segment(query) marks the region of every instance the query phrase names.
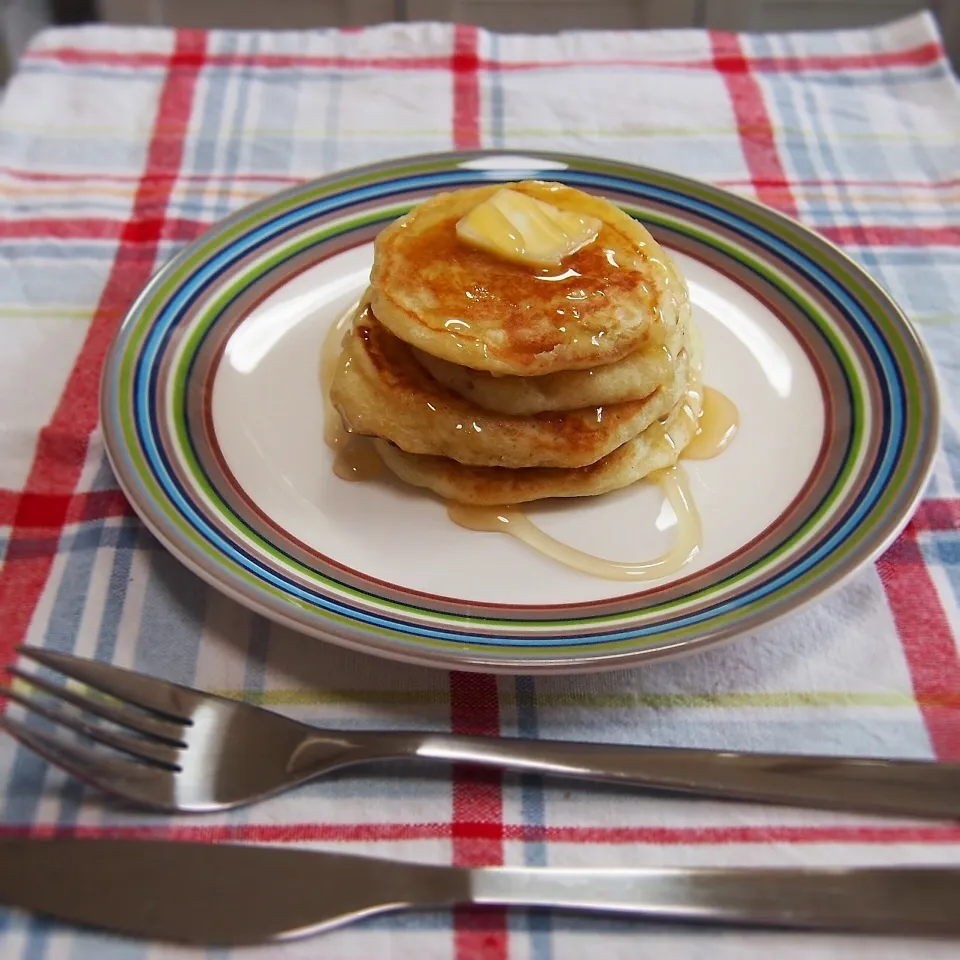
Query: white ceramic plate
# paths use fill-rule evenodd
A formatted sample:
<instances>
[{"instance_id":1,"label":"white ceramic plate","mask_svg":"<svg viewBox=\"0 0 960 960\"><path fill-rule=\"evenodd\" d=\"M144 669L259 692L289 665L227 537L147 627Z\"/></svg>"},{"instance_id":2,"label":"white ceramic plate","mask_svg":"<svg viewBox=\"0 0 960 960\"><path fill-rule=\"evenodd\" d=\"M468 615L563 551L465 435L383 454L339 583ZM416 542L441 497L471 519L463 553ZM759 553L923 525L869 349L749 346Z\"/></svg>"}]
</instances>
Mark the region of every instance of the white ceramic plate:
<instances>
[{"instance_id":1,"label":"white ceramic plate","mask_svg":"<svg viewBox=\"0 0 960 960\"><path fill-rule=\"evenodd\" d=\"M129 314L111 352L104 379L103 416L110 456L125 491L156 535L197 572L242 602L305 632L386 656L455 668L529 672L607 668L687 650L751 629L814 598L883 549L905 523L929 473L937 436L937 398L930 365L908 323L878 287L837 249L783 216L717 189L663 173L573 156L481 154L413 158L308 184L242 211L198 240L156 276ZM695 319L704 339L705 381L730 396L740 409L741 428L732 446L715 460L684 463L703 522L702 548L694 561L673 577L642 585L602 580L565 568L506 537L469 532L450 523L439 500L384 477L362 485L339 480L324 444L318 364L323 337L366 286L375 234L385 223L436 191L469 184L534 177L559 180L604 195L641 219L673 253L690 286ZM601 498L536 504L526 510L539 526L565 542L610 559L642 560L667 550L677 519L656 486L640 484Z\"/></svg>"}]
</instances>

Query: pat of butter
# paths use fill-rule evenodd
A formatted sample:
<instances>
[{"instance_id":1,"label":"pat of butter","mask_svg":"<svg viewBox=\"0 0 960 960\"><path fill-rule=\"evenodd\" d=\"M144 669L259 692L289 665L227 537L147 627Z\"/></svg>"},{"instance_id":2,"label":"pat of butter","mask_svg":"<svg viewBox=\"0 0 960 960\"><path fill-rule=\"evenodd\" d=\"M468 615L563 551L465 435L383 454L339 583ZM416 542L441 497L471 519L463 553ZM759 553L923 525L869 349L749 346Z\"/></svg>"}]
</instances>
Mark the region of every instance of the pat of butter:
<instances>
[{"instance_id":1,"label":"pat of butter","mask_svg":"<svg viewBox=\"0 0 960 960\"><path fill-rule=\"evenodd\" d=\"M593 242L602 228L602 220L561 209L522 193L504 188L473 209L458 222L456 228L459 238L469 244L512 261L538 266L557 265L565 258Z\"/></svg>"}]
</instances>

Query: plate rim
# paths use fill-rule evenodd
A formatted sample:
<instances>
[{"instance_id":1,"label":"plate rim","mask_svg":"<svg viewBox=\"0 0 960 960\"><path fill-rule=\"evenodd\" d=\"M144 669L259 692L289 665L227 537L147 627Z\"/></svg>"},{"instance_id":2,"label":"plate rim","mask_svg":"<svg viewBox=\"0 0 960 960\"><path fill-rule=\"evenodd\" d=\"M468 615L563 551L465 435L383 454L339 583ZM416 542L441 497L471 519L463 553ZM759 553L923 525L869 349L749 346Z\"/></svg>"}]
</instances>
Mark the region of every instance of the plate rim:
<instances>
[{"instance_id":1,"label":"plate rim","mask_svg":"<svg viewBox=\"0 0 960 960\"><path fill-rule=\"evenodd\" d=\"M586 673L628 667L696 652L723 643L750 631L776 623L831 594L888 548L909 522L929 483L939 447L941 408L939 377L923 339L891 295L847 253L806 225L762 203L704 181L660 169L597 156L549 151L493 149L460 152L449 151L403 156L347 169L291 186L242 207L213 224L156 270L127 310L110 343L101 372L100 415L106 454L118 483L142 522L169 552L210 585L250 609L293 630L364 653L424 666L505 674ZM449 169L498 169L480 166L493 158L516 161L522 166L505 168L517 173L522 168L542 177L552 169L576 169L584 164L605 164L617 175L640 183L666 177L674 189L704 191L714 196L732 198L748 210L756 207L775 222L797 231L846 264L851 273L864 279L891 307L903 337L923 361L915 373L925 383L933 408L925 411L926 430L933 439L921 446L927 457L893 523L887 515L884 531L857 560L842 562L828 583L805 588L785 599L773 613L749 607L729 623L708 627L697 637L682 637L630 650L554 651L543 647L526 652L518 645L496 655L467 645L454 652L423 645L404 647L387 638L382 642L346 623L341 633L295 619L283 611L291 604L272 606L255 593L246 593L196 560L188 549L189 539L169 535L152 515L150 497L143 504L126 476L119 451L127 446L122 436L116 436L107 410L109 403L109 374L122 359L122 337L143 303L215 232L223 232L271 207L327 185L347 185L353 179L402 167L408 177L417 174L410 166L449 162ZM890 485L888 480L877 496ZM848 286L834 277L840 287Z\"/></svg>"}]
</instances>

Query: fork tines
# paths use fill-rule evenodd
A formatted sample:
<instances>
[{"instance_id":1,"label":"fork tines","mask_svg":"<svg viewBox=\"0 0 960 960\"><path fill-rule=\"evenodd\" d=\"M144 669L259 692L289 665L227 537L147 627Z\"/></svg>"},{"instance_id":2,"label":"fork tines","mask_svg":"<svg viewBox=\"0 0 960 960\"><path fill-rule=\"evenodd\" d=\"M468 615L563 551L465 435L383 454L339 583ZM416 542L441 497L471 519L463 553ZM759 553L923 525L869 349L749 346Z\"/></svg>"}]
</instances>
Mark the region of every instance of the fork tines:
<instances>
[{"instance_id":1,"label":"fork tines","mask_svg":"<svg viewBox=\"0 0 960 960\"><path fill-rule=\"evenodd\" d=\"M18 648L23 656L107 695L112 699L72 689L16 667L7 668L12 676L48 696L41 698L14 688L0 689L0 693L29 712L147 764L176 770L179 749L185 747L184 726L191 723L188 706L197 696L185 688L97 662L84 660L65 654L31 648ZM57 737L35 726L0 715L0 725L31 749L78 776L83 776L81 765L107 765L112 776L131 767L129 763ZM91 722L90 715L110 723Z\"/></svg>"}]
</instances>

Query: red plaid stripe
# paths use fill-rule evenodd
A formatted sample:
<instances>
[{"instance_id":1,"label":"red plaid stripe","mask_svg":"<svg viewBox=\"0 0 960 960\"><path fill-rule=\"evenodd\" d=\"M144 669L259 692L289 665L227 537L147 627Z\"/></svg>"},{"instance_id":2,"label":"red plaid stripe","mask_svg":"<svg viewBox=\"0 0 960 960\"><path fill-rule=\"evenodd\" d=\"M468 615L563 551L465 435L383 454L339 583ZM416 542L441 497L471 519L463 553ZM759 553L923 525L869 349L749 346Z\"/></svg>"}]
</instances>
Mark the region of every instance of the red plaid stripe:
<instances>
[{"instance_id":1,"label":"red plaid stripe","mask_svg":"<svg viewBox=\"0 0 960 960\"><path fill-rule=\"evenodd\" d=\"M644 845L667 846L749 845L772 844L799 846L824 844L873 845L912 844L937 846L960 844L960 825L855 825L803 826L759 825L725 826L543 827L508 823L503 829L504 842L544 841L550 843L620 846ZM453 837L454 825L447 823L324 823L306 822L283 824L199 824L80 825L65 827L50 822L37 824L0 824L0 838L64 836L123 839L165 839L204 842L293 843L357 843L447 839ZM459 829L466 834L468 828L463 824Z\"/></svg>"},{"instance_id":2,"label":"red plaid stripe","mask_svg":"<svg viewBox=\"0 0 960 960\"><path fill-rule=\"evenodd\" d=\"M478 33L475 27L459 24L455 27L454 40L454 51L451 65L454 88L453 119L453 136L455 148L459 150L475 149L481 146L479 112L480 106L478 44Z\"/></svg>"},{"instance_id":3,"label":"red plaid stripe","mask_svg":"<svg viewBox=\"0 0 960 960\"><path fill-rule=\"evenodd\" d=\"M291 68L377 70L448 70L451 62L445 57L378 56L372 57L326 55L216 53L203 55L202 64L209 68L243 68L278 69ZM945 57L942 46L932 42L901 50L812 56L757 57L751 60L751 67L756 72L788 72L792 73L846 70L876 70L894 67L923 67L933 65ZM473 56L477 70L520 71L565 69L573 65L583 67L635 68L650 67L683 70L712 70L717 66L715 58L628 58L552 60L548 59L491 61L479 59L472 44ZM165 55L151 52L128 52L61 47L31 50L24 59L65 64L121 68L163 68L167 62ZM456 30L476 34L476 28L458 24ZM467 40L465 50L472 49ZM716 34L722 39L730 35Z\"/></svg>"},{"instance_id":4,"label":"red plaid stripe","mask_svg":"<svg viewBox=\"0 0 960 960\"><path fill-rule=\"evenodd\" d=\"M0 663L10 663L15 646L23 642L53 564L55 550L29 550L19 557L17 545L42 533L54 541L68 521L72 504L82 503L75 493L86 458L90 436L97 425L99 384L102 365L113 334L127 308L149 278L166 228L165 213L176 177L170 176L161 192L146 184L158 173L174 175L181 165L184 139L191 112L196 81L206 48L206 35L200 32L178 31L171 55L165 59L166 73L142 176L128 219L120 233L115 259L87 334L50 423L41 431L33 462L22 494L18 497L5 564L0 572L0 616L5 626L0 642ZM91 507L98 501L90 494L85 501Z\"/></svg>"},{"instance_id":5,"label":"red plaid stripe","mask_svg":"<svg viewBox=\"0 0 960 960\"><path fill-rule=\"evenodd\" d=\"M937 227L905 227L878 225L844 225L842 226L827 226L818 228L819 233L838 244L854 246L903 246L908 247L931 246L960 246L960 227L953 226Z\"/></svg>"},{"instance_id":6,"label":"red plaid stripe","mask_svg":"<svg viewBox=\"0 0 960 960\"><path fill-rule=\"evenodd\" d=\"M156 253L156 243L160 239L184 242L194 239L206 226L204 222L182 219L170 219L156 214L156 210L165 208L172 189L173 180L166 180L159 186L146 186L141 183L137 190L131 215L129 220L102 218L43 218L0 221L0 239L43 239L119 241L127 249L124 262L135 255L145 260ZM143 246L145 250L135 253L130 247Z\"/></svg>"},{"instance_id":7,"label":"red plaid stripe","mask_svg":"<svg viewBox=\"0 0 960 960\"><path fill-rule=\"evenodd\" d=\"M453 821L451 825L454 865L466 867L503 863L503 800L500 775L492 771L483 772L457 767L453 774ZM477 28L459 24L455 28L451 69L453 76L453 145L458 150L469 150L480 146L480 91ZM455 733L498 735L500 731L500 705L495 677L482 674L450 673L450 728ZM500 960L507 957L506 915L500 910L481 913L457 910L454 917L454 944L457 960Z\"/></svg>"},{"instance_id":8,"label":"red plaid stripe","mask_svg":"<svg viewBox=\"0 0 960 960\"><path fill-rule=\"evenodd\" d=\"M796 216L798 210L777 149L772 123L765 104L762 91L745 54L739 37L733 34L712 32L710 36L715 68L720 72L729 93L740 136L743 153L757 199L790 215Z\"/></svg>"},{"instance_id":9,"label":"red plaid stripe","mask_svg":"<svg viewBox=\"0 0 960 960\"><path fill-rule=\"evenodd\" d=\"M501 777L497 771L481 771L465 767L456 767L453 776L453 814L450 829L454 865L467 867L503 864L503 811ZM455 672L450 675L451 729L455 733L499 736L500 732L499 702L496 678L490 675ZM500 910L484 912L457 910L455 914L455 953L458 960L505 960L509 951L505 912Z\"/></svg>"},{"instance_id":10,"label":"red plaid stripe","mask_svg":"<svg viewBox=\"0 0 960 960\"><path fill-rule=\"evenodd\" d=\"M456 768L453 777L453 812L451 828L454 864L467 867L503 863L503 806L500 774L492 771L480 772L466 768ZM456 149L472 149L481 146L478 62L478 33L475 27L457 24L454 34L454 50L451 66L453 81L453 141ZM496 677L455 672L450 675L451 728L454 733L496 735L500 733L499 702ZM458 910L455 914L455 953L458 960L502 960L508 956L508 942L505 913L499 910L482 913Z\"/></svg>"},{"instance_id":11,"label":"red plaid stripe","mask_svg":"<svg viewBox=\"0 0 960 960\"><path fill-rule=\"evenodd\" d=\"M918 507L911 520L909 529L917 531L960 530L960 499L937 499L923 501Z\"/></svg>"},{"instance_id":12,"label":"red plaid stripe","mask_svg":"<svg viewBox=\"0 0 960 960\"><path fill-rule=\"evenodd\" d=\"M954 636L916 539L916 521L878 561L878 569L903 646L917 703L922 713L934 752L942 760L960 760L960 658ZM952 520L956 522L955 502Z\"/></svg>"},{"instance_id":13,"label":"red plaid stripe","mask_svg":"<svg viewBox=\"0 0 960 960\"><path fill-rule=\"evenodd\" d=\"M96 491L72 494L38 493L28 490L22 493L0 489L0 527L15 527L19 530L48 534L52 531L60 531L66 524L102 520L112 517L133 516L133 511L127 499L117 490Z\"/></svg>"},{"instance_id":14,"label":"red plaid stripe","mask_svg":"<svg viewBox=\"0 0 960 960\"><path fill-rule=\"evenodd\" d=\"M924 504L913 524L878 562L880 576L902 641L914 691L935 753L941 759L960 760L960 659L953 634L915 537L922 524L955 529L958 517L956 501L946 501L936 506ZM715 32L710 35L717 69L721 72L730 95L753 188L759 200L796 217L797 207L777 149L773 128L758 81L753 74L754 64L745 56L739 36ZM838 243L881 246L949 244L955 246L960 239L960 229L953 227L924 228L920 227L842 226L820 229L824 235ZM939 48L933 44L934 52L939 56Z\"/></svg>"}]
</instances>

